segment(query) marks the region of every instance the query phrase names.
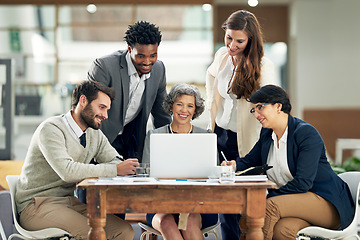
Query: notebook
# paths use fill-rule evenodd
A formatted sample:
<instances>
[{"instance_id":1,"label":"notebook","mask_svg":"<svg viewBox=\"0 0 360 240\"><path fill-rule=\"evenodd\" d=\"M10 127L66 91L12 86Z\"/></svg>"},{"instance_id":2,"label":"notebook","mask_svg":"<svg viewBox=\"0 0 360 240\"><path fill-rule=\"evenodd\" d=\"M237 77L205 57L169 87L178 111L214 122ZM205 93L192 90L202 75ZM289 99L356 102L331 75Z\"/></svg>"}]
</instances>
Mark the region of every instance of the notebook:
<instances>
[{"instance_id":1,"label":"notebook","mask_svg":"<svg viewBox=\"0 0 360 240\"><path fill-rule=\"evenodd\" d=\"M195 133L191 134L150 134L150 177L163 178L208 178L217 164L217 139L216 134L212 133Z\"/></svg>"}]
</instances>

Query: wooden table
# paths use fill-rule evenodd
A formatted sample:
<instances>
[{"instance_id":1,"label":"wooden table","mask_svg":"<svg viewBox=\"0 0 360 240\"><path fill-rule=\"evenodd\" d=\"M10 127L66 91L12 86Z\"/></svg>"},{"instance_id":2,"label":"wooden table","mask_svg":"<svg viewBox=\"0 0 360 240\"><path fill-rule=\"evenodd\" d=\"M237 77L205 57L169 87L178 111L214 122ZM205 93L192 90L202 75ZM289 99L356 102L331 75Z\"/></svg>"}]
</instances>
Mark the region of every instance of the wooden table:
<instances>
[{"instance_id":1,"label":"wooden table","mask_svg":"<svg viewBox=\"0 0 360 240\"><path fill-rule=\"evenodd\" d=\"M81 189L87 189L87 206L90 229L89 236L89 240L98 239L106 239L106 235L103 227L106 225L106 214L111 213L154 213L158 212L165 213L241 213L242 215L240 226L243 233L240 239L263 239L263 235L262 228L264 223L266 200L266 189L271 188L275 188L275 184L270 181L256 182L243 182L230 184L208 183L174 183L170 184L146 183L133 183L129 184L125 183L116 185L108 184L98 185L86 179L76 186Z\"/></svg>"}]
</instances>

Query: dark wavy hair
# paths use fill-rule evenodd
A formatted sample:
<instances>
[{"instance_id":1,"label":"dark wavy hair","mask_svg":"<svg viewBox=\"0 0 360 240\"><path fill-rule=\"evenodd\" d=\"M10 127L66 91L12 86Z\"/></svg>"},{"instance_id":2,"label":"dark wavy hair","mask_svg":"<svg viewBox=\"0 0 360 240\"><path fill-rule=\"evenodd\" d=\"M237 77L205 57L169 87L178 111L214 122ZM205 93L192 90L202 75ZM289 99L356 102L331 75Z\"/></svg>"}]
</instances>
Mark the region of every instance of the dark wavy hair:
<instances>
[{"instance_id":1,"label":"dark wavy hair","mask_svg":"<svg viewBox=\"0 0 360 240\"><path fill-rule=\"evenodd\" d=\"M192 119L196 118L202 114L205 108L204 100L201 96L200 92L199 91L195 86L183 83L179 84L175 84L171 89L169 93L164 100L163 105L164 110L168 113L172 115L172 109L173 105L181 95L190 95L194 97L195 99L195 111L193 116Z\"/></svg>"},{"instance_id":2,"label":"dark wavy hair","mask_svg":"<svg viewBox=\"0 0 360 240\"><path fill-rule=\"evenodd\" d=\"M115 96L115 92L113 88L109 87L106 86L98 82L90 80L88 81L86 80L76 86L77 87L73 90L72 99L72 107L75 108L79 101L81 95L85 95L87 99L89 104L98 97L98 93L100 91L104 93L109 96L109 97L113 102Z\"/></svg>"},{"instance_id":3,"label":"dark wavy hair","mask_svg":"<svg viewBox=\"0 0 360 240\"><path fill-rule=\"evenodd\" d=\"M270 103L274 104L277 103L281 103L282 107L281 111L286 112L284 113L290 114L292 107L287 92L280 87L279 87L275 85L265 85L254 93L249 99L250 102L254 104L259 103Z\"/></svg>"},{"instance_id":4,"label":"dark wavy hair","mask_svg":"<svg viewBox=\"0 0 360 240\"><path fill-rule=\"evenodd\" d=\"M132 48L133 48L136 43L143 45L153 45L157 44L160 45L161 40L162 36L160 31L158 27L155 26L155 25L145 21L138 21L134 25L130 25L129 24L128 29L125 33L125 35L124 39L128 45Z\"/></svg>"},{"instance_id":5,"label":"dark wavy hair","mask_svg":"<svg viewBox=\"0 0 360 240\"><path fill-rule=\"evenodd\" d=\"M236 95L238 99L243 98L248 99L254 92L260 88L261 64L261 60L264 55L263 44L263 40L261 28L259 23L257 19L254 14L245 10L238 10L230 15L227 20L223 23L222 27L226 32L226 29L236 30L240 30L244 31L247 35L249 39L246 47L244 50L243 56L238 65L235 73L234 80L228 91Z\"/></svg>"}]
</instances>

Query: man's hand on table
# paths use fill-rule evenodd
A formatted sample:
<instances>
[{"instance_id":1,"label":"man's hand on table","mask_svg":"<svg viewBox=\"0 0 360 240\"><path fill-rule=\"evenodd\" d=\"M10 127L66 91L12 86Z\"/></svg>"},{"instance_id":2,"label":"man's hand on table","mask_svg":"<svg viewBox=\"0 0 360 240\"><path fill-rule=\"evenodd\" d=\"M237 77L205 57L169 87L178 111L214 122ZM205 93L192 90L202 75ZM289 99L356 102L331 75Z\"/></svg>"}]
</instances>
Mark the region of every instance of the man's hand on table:
<instances>
[{"instance_id":1,"label":"man's hand on table","mask_svg":"<svg viewBox=\"0 0 360 240\"><path fill-rule=\"evenodd\" d=\"M117 165L117 175L119 176L123 176L133 174L135 174L136 170L136 166L137 168L139 165L138 159L134 158L130 158L126 160L125 160Z\"/></svg>"}]
</instances>

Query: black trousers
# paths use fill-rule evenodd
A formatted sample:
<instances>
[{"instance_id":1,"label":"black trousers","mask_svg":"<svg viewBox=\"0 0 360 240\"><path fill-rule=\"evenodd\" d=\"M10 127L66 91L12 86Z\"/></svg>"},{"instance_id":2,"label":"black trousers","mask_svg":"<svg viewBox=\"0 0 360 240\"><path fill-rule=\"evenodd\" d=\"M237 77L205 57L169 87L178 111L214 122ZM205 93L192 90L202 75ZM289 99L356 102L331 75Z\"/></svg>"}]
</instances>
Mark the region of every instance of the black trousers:
<instances>
[{"instance_id":1,"label":"black trousers","mask_svg":"<svg viewBox=\"0 0 360 240\"><path fill-rule=\"evenodd\" d=\"M240 214L219 214L219 219L221 223L220 227L221 227L222 240L236 240L240 239L241 231L239 225L240 220L241 216Z\"/></svg>"},{"instance_id":2,"label":"black trousers","mask_svg":"<svg viewBox=\"0 0 360 240\"><path fill-rule=\"evenodd\" d=\"M223 155L219 153L222 151L228 160L234 160L238 157L239 157L237 141L237 133L230 130L227 130L215 125L214 132L217 136L217 144L220 162L224 161Z\"/></svg>"},{"instance_id":3,"label":"black trousers","mask_svg":"<svg viewBox=\"0 0 360 240\"><path fill-rule=\"evenodd\" d=\"M124 159L131 158L137 158L139 159L138 147L139 147L137 136L136 125L136 118L125 126L121 135L118 135L115 139L111 144L116 149L118 153L124 157Z\"/></svg>"},{"instance_id":4,"label":"black trousers","mask_svg":"<svg viewBox=\"0 0 360 240\"><path fill-rule=\"evenodd\" d=\"M224 161L222 154L220 152L222 151L228 160L234 160L239 157L237 139L237 133L230 130L226 130L216 125L215 126L214 132L217 134L218 150L220 162ZM241 233L239 226L240 214L219 214L219 219L221 223L220 228L221 226L222 238L224 240L239 240Z\"/></svg>"}]
</instances>

